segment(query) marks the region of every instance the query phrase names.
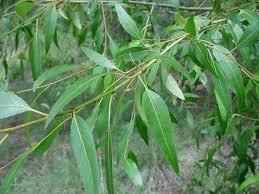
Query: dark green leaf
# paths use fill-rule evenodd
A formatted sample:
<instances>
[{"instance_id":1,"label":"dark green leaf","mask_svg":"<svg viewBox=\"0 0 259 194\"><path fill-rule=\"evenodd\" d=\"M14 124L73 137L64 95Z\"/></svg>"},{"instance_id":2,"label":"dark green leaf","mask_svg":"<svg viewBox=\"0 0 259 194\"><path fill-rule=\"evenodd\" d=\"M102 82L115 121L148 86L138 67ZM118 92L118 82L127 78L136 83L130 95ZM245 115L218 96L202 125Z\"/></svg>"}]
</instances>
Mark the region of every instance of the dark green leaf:
<instances>
[{"instance_id":1,"label":"dark green leaf","mask_svg":"<svg viewBox=\"0 0 259 194\"><path fill-rule=\"evenodd\" d=\"M186 32L187 32L195 36L196 34L196 26L194 20L194 16L192 15L193 16L189 17L186 23L184 28Z\"/></svg>"},{"instance_id":2,"label":"dark green leaf","mask_svg":"<svg viewBox=\"0 0 259 194\"><path fill-rule=\"evenodd\" d=\"M85 188L86 193L97 194L99 193L100 181L100 172L98 164L97 154L95 149L95 145L93 137L89 128L84 120L78 116L77 116L72 120L71 127L71 143L74 155L75 156L80 175Z\"/></svg>"},{"instance_id":3,"label":"dark green leaf","mask_svg":"<svg viewBox=\"0 0 259 194\"><path fill-rule=\"evenodd\" d=\"M159 95L152 91L148 89L146 89L145 93L144 91L142 102L145 114L150 128L161 148L164 155L167 159L172 167L175 171L177 174L179 171L178 161L174 142L174 136L173 138L174 133L168 109L165 103L161 97Z\"/></svg>"},{"instance_id":4,"label":"dark green leaf","mask_svg":"<svg viewBox=\"0 0 259 194\"><path fill-rule=\"evenodd\" d=\"M94 128L99 114L100 107L101 101L100 104L99 102L93 110L90 116L86 121L89 127L89 129L91 132L91 134Z\"/></svg>"},{"instance_id":5,"label":"dark green leaf","mask_svg":"<svg viewBox=\"0 0 259 194\"><path fill-rule=\"evenodd\" d=\"M119 19L119 21L125 31L135 38L138 39L140 39L140 32L135 22L128 14L123 8L120 4L115 4L115 8Z\"/></svg>"},{"instance_id":6,"label":"dark green leaf","mask_svg":"<svg viewBox=\"0 0 259 194\"><path fill-rule=\"evenodd\" d=\"M55 7L55 5L53 8L49 8L46 13L45 22L45 37L46 49L46 53L47 53L50 47L52 41L54 37L56 29L58 14L58 13Z\"/></svg>"},{"instance_id":7,"label":"dark green leaf","mask_svg":"<svg viewBox=\"0 0 259 194\"><path fill-rule=\"evenodd\" d=\"M257 21L248 26L245 30L239 41L240 42L238 42L236 47L242 47L250 45L255 43L256 41L259 37L259 22L257 19Z\"/></svg>"},{"instance_id":8,"label":"dark green leaf","mask_svg":"<svg viewBox=\"0 0 259 194\"><path fill-rule=\"evenodd\" d=\"M140 135L146 144L148 145L149 140L148 138L148 134L147 127L143 121L142 120L140 116L141 115L137 115L135 120L136 124L136 126Z\"/></svg>"}]
</instances>

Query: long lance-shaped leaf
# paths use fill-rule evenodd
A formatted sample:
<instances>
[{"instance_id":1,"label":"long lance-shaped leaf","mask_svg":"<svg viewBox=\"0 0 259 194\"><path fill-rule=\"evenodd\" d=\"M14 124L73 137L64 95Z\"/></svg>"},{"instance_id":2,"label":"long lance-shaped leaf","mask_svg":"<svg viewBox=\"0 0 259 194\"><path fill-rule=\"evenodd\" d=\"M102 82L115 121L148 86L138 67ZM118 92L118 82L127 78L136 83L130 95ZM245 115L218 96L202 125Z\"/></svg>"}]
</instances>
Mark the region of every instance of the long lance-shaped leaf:
<instances>
[{"instance_id":1,"label":"long lance-shaped leaf","mask_svg":"<svg viewBox=\"0 0 259 194\"><path fill-rule=\"evenodd\" d=\"M12 166L8 173L4 179L0 187L0 193L3 194L7 193L13 181L15 176L22 166L26 160L26 159L28 155L29 154L25 154L23 155L17 160L16 161Z\"/></svg>"},{"instance_id":2,"label":"long lance-shaped leaf","mask_svg":"<svg viewBox=\"0 0 259 194\"><path fill-rule=\"evenodd\" d=\"M96 64L101 66L104 67L113 69L117 69L117 68L114 63L113 63L108 59L102 55L90 49L85 47L81 47L81 49L90 59L91 60L96 63Z\"/></svg>"},{"instance_id":3,"label":"long lance-shaped leaf","mask_svg":"<svg viewBox=\"0 0 259 194\"><path fill-rule=\"evenodd\" d=\"M238 191L241 193L242 189L243 190L252 184L259 184L259 174L255 175L254 175L247 178L239 187Z\"/></svg>"},{"instance_id":4,"label":"long lance-shaped leaf","mask_svg":"<svg viewBox=\"0 0 259 194\"><path fill-rule=\"evenodd\" d=\"M105 167L106 183L108 194L114 194L113 176L113 169L112 160L113 162L112 155L112 145L111 132L110 125L111 107L112 97L109 97L109 109L108 118L106 138L105 147Z\"/></svg>"},{"instance_id":5,"label":"long lance-shaped leaf","mask_svg":"<svg viewBox=\"0 0 259 194\"><path fill-rule=\"evenodd\" d=\"M89 128L84 120L78 116L77 116L72 120L71 129L71 143L74 154L78 167L82 182L83 182L85 189L86 193L93 194L98 194L99 192L100 180L100 172L98 164L97 155L95 148L95 146L93 136L89 129Z\"/></svg>"},{"instance_id":6,"label":"long lance-shaped leaf","mask_svg":"<svg viewBox=\"0 0 259 194\"><path fill-rule=\"evenodd\" d=\"M87 122L89 126L89 130L92 132L95 126L99 113L101 101L100 101L93 110L90 117L88 118L87 118L86 122Z\"/></svg>"},{"instance_id":7,"label":"long lance-shaped leaf","mask_svg":"<svg viewBox=\"0 0 259 194\"><path fill-rule=\"evenodd\" d=\"M56 66L52 67L54 68L49 69L39 76L37 80L35 82L33 86L33 91L37 91L35 90L43 83L47 80L51 79L52 78L53 78L58 75L66 72L75 70L79 68L81 66L69 65L60 65Z\"/></svg>"},{"instance_id":8,"label":"long lance-shaped leaf","mask_svg":"<svg viewBox=\"0 0 259 194\"><path fill-rule=\"evenodd\" d=\"M0 92L0 119L6 118L18 114L28 111L30 111L31 108L30 107L23 99L14 94L5 92Z\"/></svg>"},{"instance_id":9,"label":"long lance-shaped leaf","mask_svg":"<svg viewBox=\"0 0 259 194\"><path fill-rule=\"evenodd\" d=\"M90 88L90 83L94 80L99 78L100 76L93 77L91 76L86 76L79 79L74 83L67 88L66 90L57 101L56 101L51 110L46 121L45 128L49 125L49 124L60 111L69 103L75 98L82 94L89 86Z\"/></svg>"},{"instance_id":10,"label":"long lance-shaped leaf","mask_svg":"<svg viewBox=\"0 0 259 194\"><path fill-rule=\"evenodd\" d=\"M123 8L120 4L115 4L115 8L119 19L119 21L125 31L132 36L137 39L141 38L140 37L140 32L135 22L128 14Z\"/></svg>"},{"instance_id":11,"label":"long lance-shaped leaf","mask_svg":"<svg viewBox=\"0 0 259 194\"><path fill-rule=\"evenodd\" d=\"M236 93L241 102L244 102L245 98L245 91L244 84L241 71L237 65L233 58L234 57L229 54L224 54L228 51L225 48L217 46L216 49L213 49L213 53L219 65L220 69L224 74L224 77L221 77L221 79L226 79L231 87Z\"/></svg>"},{"instance_id":12,"label":"long lance-shaped leaf","mask_svg":"<svg viewBox=\"0 0 259 194\"><path fill-rule=\"evenodd\" d=\"M146 90L143 95L142 103L146 117L148 123L151 130L160 146L163 153L176 173L180 172L179 171L178 161L175 147L173 133L174 133L172 124L170 118L169 112L167 107L165 103L161 97L159 95L152 91L146 88Z\"/></svg>"},{"instance_id":13,"label":"long lance-shaped leaf","mask_svg":"<svg viewBox=\"0 0 259 194\"><path fill-rule=\"evenodd\" d=\"M50 47L52 41L54 37L55 32L57 23L58 13L55 7L54 5L54 7L49 9L48 11L47 9L45 20L45 37L46 49L46 53L47 53Z\"/></svg>"},{"instance_id":14,"label":"long lance-shaped leaf","mask_svg":"<svg viewBox=\"0 0 259 194\"><path fill-rule=\"evenodd\" d=\"M29 52L31 64L32 74L34 80L36 80L39 76L41 72L41 65L42 67L41 60L41 43L40 36L38 28L38 23L37 21L36 27L36 31L33 38L32 45Z\"/></svg>"}]
</instances>

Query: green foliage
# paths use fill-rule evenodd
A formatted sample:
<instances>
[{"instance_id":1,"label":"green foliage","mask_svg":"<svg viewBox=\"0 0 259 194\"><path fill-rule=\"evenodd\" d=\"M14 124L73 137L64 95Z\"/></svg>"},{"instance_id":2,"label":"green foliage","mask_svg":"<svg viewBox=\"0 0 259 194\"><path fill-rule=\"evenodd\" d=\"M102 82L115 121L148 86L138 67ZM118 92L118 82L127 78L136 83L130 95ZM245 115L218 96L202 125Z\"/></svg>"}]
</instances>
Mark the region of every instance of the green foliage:
<instances>
[{"instance_id":1,"label":"green foliage","mask_svg":"<svg viewBox=\"0 0 259 194\"><path fill-rule=\"evenodd\" d=\"M178 147L179 140L175 138L175 126L182 126L181 134L187 134L189 139L194 140L198 150L206 144L205 156L194 161L195 173L185 190L201 193L235 193L252 190L258 179L258 169L256 165L258 158L258 123L259 73L258 69L259 59L259 20L257 4L252 1L223 1L219 0L209 1L182 1L174 0L154 1L124 1L120 2L98 1L45 1L41 2L22 0L15 3L11 1L0 1L0 57L2 64L0 71L0 119L5 119L28 111L32 111L26 117L24 123L0 129L0 133L6 134L1 140L0 146L18 130L26 128L26 134L32 139L32 143L21 156L15 159L13 165L5 177L1 181L0 193L7 192L16 174L28 155L39 156L46 152L63 131L67 122L71 122L71 143L85 193L101 193L100 186L106 180L107 193L117 193L118 187L115 181L118 171L123 171L137 188L145 188L146 183L142 171L145 164L138 162L138 154L133 145L139 137L142 144L137 149L145 150L145 145L152 149L158 146L174 172L180 176L180 161L184 163ZM28 128L44 121L47 134L39 141L40 132L36 137L28 135ZM200 103L211 110L203 120L198 122L196 113L202 111ZM34 79L32 87L25 89L24 82ZM224 156L219 155L225 145L230 153ZM0 172L11 164L6 161L7 165L0 168ZM17 89L12 83L16 82L21 82ZM211 141L209 145L205 143L208 137ZM57 47L50 47L53 41ZM100 176L105 173L105 180Z\"/></svg>"}]
</instances>

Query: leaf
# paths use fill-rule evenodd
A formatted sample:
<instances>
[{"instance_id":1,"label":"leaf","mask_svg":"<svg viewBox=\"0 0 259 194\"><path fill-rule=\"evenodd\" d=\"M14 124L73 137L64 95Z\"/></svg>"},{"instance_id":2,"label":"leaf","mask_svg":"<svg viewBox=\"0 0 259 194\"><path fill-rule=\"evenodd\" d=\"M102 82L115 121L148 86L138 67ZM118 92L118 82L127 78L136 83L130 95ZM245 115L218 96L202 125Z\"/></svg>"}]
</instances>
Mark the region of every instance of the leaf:
<instances>
[{"instance_id":1,"label":"leaf","mask_svg":"<svg viewBox=\"0 0 259 194\"><path fill-rule=\"evenodd\" d=\"M160 66L161 60L159 60L159 61L152 65L150 70L149 73L147 82L149 86L153 86L152 85L156 77L158 70Z\"/></svg>"},{"instance_id":2,"label":"leaf","mask_svg":"<svg viewBox=\"0 0 259 194\"><path fill-rule=\"evenodd\" d=\"M33 87L33 91L35 92L39 86L47 80L48 80L58 75L66 72L75 70L79 68L81 66L69 65L59 65L55 66L47 70L39 76L37 80L34 83Z\"/></svg>"},{"instance_id":3,"label":"leaf","mask_svg":"<svg viewBox=\"0 0 259 194\"><path fill-rule=\"evenodd\" d=\"M185 25L184 29L186 32L191 34L195 36L196 34L196 28L194 20L194 16L192 15L193 16L189 17Z\"/></svg>"},{"instance_id":4,"label":"leaf","mask_svg":"<svg viewBox=\"0 0 259 194\"><path fill-rule=\"evenodd\" d=\"M41 45L40 36L38 30L37 28L33 38L32 45L30 49L30 58L32 71L33 79L36 80L39 76L41 72Z\"/></svg>"},{"instance_id":5,"label":"leaf","mask_svg":"<svg viewBox=\"0 0 259 194\"><path fill-rule=\"evenodd\" d=\"M12 166L11 168L5 177L3 181L2 183L1 181L0 189L0 193L3 194L7 193L15 177L15 176L22 166L26 160L28 155L27 154L23 154Z\"/></svg>"},{"instance_id":6,"label":"leaf","mask_svg":"<svg viewBox=\"0 0 259 194\"><path fill-rule=\"evenodd\" d=\"M55 7L54 5L54 7L47 10L45 20L45 37L46 49L46 53L47 53L50 47L52 41L54 37L55 32L57 23L58 13Z\"/></svg>"},{"instance_id":7,"label":"leaf","mask_svg":"<svg viewBox=\"0 0 259 194\"><path fill-rule=\"evenodd\" d=\"M135 120L136 124L136 126L140 135L146 144L147 146L149 142L147 127L143 121L142 120L140 116L141 115L137 115Z\"/></svg>"},{"instance_id":8,"label":"leaf","mask_svg":"<svg viewBox=\"0 0 259 194\"><path fill-rule=\"evenodd\" d=\"M229 85L234 89L237 94L238 98L243 102L245 101L245 91L244 84L242 76L241 71L234 60L233 56L232 56L229 54L225 54L226 50L222 47L217 47L217 51L216 49L213 49L213 52L214 56L218 62L219 66L219 67L224 74L224 77L220 78L228 80Z\"/></svg>"},{"instance_id":9,"label":"leaf","mask_svg":"<svg viewBox=\"0 0 259 194\"><path fill-rule=\"evenodd\" d=\"M145 90L144 86L143 86L142 82L138 81L137 84L135 92L135 105L138 112L141 117L142 121L148 126L148 124L146 116L142 106L142 100L143 94Z\"/></svg>"},{"instance_id":10,"label":"leaf","mask_svg":"<svg viewBox=\"0 0 259 194\"><path fill-rule=\"evenodd\" d=\"M89 76L86 76L81 78L76 81L66 89L66 90L57 101L56 101L51 110L46 121L45 127L46 129L49 124L60 111L69 103L75 98L82 94L86 89L90 87L90 83L94 80L100 77L100 76L93 77Z\"/></svg>"},{"instance_id":11,"label":"leaf","mask_svg":"<svg viewBox=\"0 0 259 194\"><path fill-rule=\"evenodd\" d=\"M255 183L258 184L259 182L259 174L255 175L254 175L247 178L239 187L238 191L241 192L242 191L250 185Z\"/></svg>"},{"instance_id":12,"label":"leaf","mask_svg":"<svg viewBox=\"0 0 259 194\"><path fill-rule=\"evenodd\" d=\"M113 63L108 59L102 55L90 49L85 47L81 47L82 50L90 59L91 60L96 63L96 64L101 66L104 67L113 69L117 69L117 68L114 63Z\"/></svg>"},{"instance_id":13,"label":"leaf","mask_svg":"<svg viewBox=\"0 0 259 194\"><path fill-rule=\"evenodd\" d=\"M69 20L69 19L65 12L62 8L59 8L58 11L59 13L64 19Z\"/></svg>"},{"instance_id":14,"label":"leaf","mask_svg":"<svg viewBox=\"0 0 259 194\"><path fill-rule=\"evenodd\" d=\"M5 92L0 92L0 119L8 118L8 117L16 115L31 110L30 106L21 98L14 94Z\"/></svg>"},{"instance_id":15,"label":"leaf","mask_svg":"<svg viewBox=\"0 0 259 194\"><path fill-rule=\"evenodd\" d=\"M179 0L168 0L168 3L172 5L176 8L178 9L179 7L179 3L180 5Z\"/></svg>"},{"instance_id":16,"label":"leaf","mask_svg":"<svg viewBox=\"0 0 259 194\"><path fill-rule=\"evenodd\" d=\"M174 95L180 99L182 100L186 100L185 99L184 95L182 91L179 87L177 83L173 77L169 74L166 79L165 85L168 90Z\"/></svg>"},{"instance_id":17,"label":"leaf","mask_svg":"<svg viewBox=\"0 0 259 194\"><path fill-rule=\"evenodd\" d=\"M246 28L244 32L236 46L236 48L238 47L242 47L251 45L255 43L256 43L256 41L259 37L259 21L257 20L258 21L254 22Z\"/></svg>"},{"instance_id":18,"label":"leaf","mask_svg":"<svg viewBox=\"0 0 259 194\"><path fill-rule=\"evenodd\" d=\"M126 173L134 184L137 186L142 186L143 184L141 175L135 162L132 160L128 158L129 159L125 159L124 164L124 169Z\"/></svg>"},{"instance_id":19,"label":"leaf","mask_svg":"<svg viewBox=\"0 0 259 194\"><path fill-rule=\"evenodd\" d=\"M95 148L95 144L94 141L93 136L90 131L88 126L87 126L85 121L80 117L79 116L75 116L72 121L71 126L71 142L72 148L77 164L81 178L85 188L86 193L97 194L99 193L100 179L100 172L98 164L97 155Z\"/></svg>"},{"instance_id":20,"label":"leaf","mask_svg":"<svg viewBox=\"0 0 259 194\"><path fill-rule=\"evenodd\" d=\"M95 124L97 120L99 113L101 101L100 101L93 110L90 117L86 120L87 123L89 127L90 132L92 133L95 126Z\"/></svg>"},{"instance_id":21,"label":"leaf","mask_svg":"<svg viewBox=\"0 0 259 194\"><path fill-rule=\"evenodd\" d=\"M109 46L111 53L113 57L116 57L119 52L119 48L117 44L112 38L110 35L108 35L109 39Z\"/></svg>"},{"instance_id":22,"label":"leaf","mask_svg":"<svg viewBox=\"0 0 259 194\"><path fill-rule=\"evenodd\" d=\"M8 73L8 68L9 70L8 65L6 58L7 57L4 57L3 62L3 66L5 70L5 79L7 79Z\"/></svg>"},{"instance_id":23,"label":"leaf","mask_svg":"<svg viewBox=\"0 0 259 194\"><path fill-rule=\"evenodd\" d=\"M34 5L34 2L32 1L27 0L29 1L22 1L18 3L15 7L15 10L17 14L23 17L29 13L32 9Z\"/></svg>"},{"instance_id":24,"label":"leaf","mask_svg":"<svg viewBox=\"0 0 259 194\"><path fill-rule=\"evenodd\" d=\"M152 91L148 89L146 89L145 93L144 91L142 102L147 121L151 130L160 146L161 149L164 155L176 173L179 173L179 169L177 156L175 147L174 143L173 132L173 128L170 117L168 109L165 103L161 97L159 95Z\"/></svg>"},{"instance_id":25,"label":"leaf","mask_svg":"<svg viewBox=\"0 0 259 194\"><path fill-rule=\"evenodd\" d=\"M119 19L119 21L125 31L132 36L137 39L140 39L141 35L140 36L140 32L135 22L128 14L123 8L120 4L115 4L115 8Z\"/></svg>"}]
</instances>

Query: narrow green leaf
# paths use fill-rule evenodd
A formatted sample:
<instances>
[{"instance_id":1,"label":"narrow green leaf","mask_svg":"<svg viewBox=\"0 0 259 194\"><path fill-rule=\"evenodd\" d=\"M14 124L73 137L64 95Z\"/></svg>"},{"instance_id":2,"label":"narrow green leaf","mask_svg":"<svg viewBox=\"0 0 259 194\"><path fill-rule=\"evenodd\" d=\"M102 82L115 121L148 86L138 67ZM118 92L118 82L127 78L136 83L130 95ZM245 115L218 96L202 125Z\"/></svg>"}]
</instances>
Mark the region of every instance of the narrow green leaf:
<instances>
[{"instance_id":1,"label":"narrow green leaf","mask_svg":"<svg viewBox=\"0 0 259 194\"><path fill-rule=\"evenodd\" d=\"M254 175L247 178L239 187L238 191L240 192L244 190L246 188L252 184L259 184L259 174L255 175Z\"/></svg>"},{"instance_id":2,"label":"narrow green leaf","mask_svg":"<svg viewBox=\"0 0 259 194\"><path fill-rule=\"evenodd\" d=\"M7 118L11 116L12 116L28 111L30 111L31 108L30 107L23 99L14 94L5 92L0 92L0 119Z\"/></svg>"},{"instance_id":3,"label":"narrow green leaf","mask_svg":"<svg viewBox=\"0 0 259 194\"><path fill-rule=\"evenodd\" d=\"M166 79L165 85L168 90L174 95L180 99L182 100L186 100L185 99L184 95L182 91L179 87L178 84L173 77L169 74Z\"/></svg>"},{"instance_id":4,"label":"narrow green leaf","mask_svg":"<svg viewBox=\"0 0 259 194\"><path fill-rule=\"evenodd\" d=\"M66 72L75 70L79 68L81 66L69 65L59 65L55 66L47 70L39 76L37 80L34 83L33 87L33 91L35 92L39 86L47 80L51 79L52 78L53 78L58 75Z\"/></svg>"},{"instance_id":5,"label":"narrow green leaf","mask_svg":"<svg viewBox=\"0 0 259 194\"><path fill-rule=\"evenodd\" d=\"M77 116L72 120L71 127L71 142L72 148L77 164L81 178L82 181L84 185L86 193L97 194L99 193L100 179L100 172L98 164L97 155L95 148L94 138L84 120L78 116Z\"/></svg>"},{"instance_id":6,"label":"narrow green leaf","mask_svg":"<svg viewBox=\"0 0 259 194\"><path fill-rule=\"evenodd\" d=\"M228 82L231 87L237 94L237 95L242 102L246 101L245 100L245 91L244 84L241 71L237 65L237 64L232 55L223 53L228 51L225 48L221 47L218 46L217 49L213 49L213 53L219 65L219 67L224 74L224 77L220 78L223 79L228 80Z\"/></svg>"},{"instance_id":7,"label":"narrow green leaf","mask_svg":"<svg viewBox=\"0 0 259 194\"><path fill-rule=\"evenodd\" d=\"M58 13L55 7L55 5L53 8L49 8L46 13L45 20L45 37L46 49L46 53L47 53L50 47L52 40L53 40L56 28L58 16Z\"/></svg>"},{"instance_id":8,"label":"narrow green leaf","mask_svg":"<svg viewBox=\"0 0 259 194\"><path fill-rule=\"evenodd\" d=\"M156 77L158 70L160 66L161 60L159 60L159 61L152 65L150 70L149 73L147 82L149 86L153 86L152 85Z\"/></svg>"},{"instance_id":9,"label":"narrow green leaf","mask_svg":"<svg viewBox=\"0 0 259 194\"><path fill-rule=\"evenodd\" d=\"M146 144L148 145L149 141L147 127L143 121L142 120L140 116L141 115L137 115L135 119L136 125L137 128L140 135Z\"/></svg>"},{"instance_id":10,"label":"narrow green leaf","mask_svg":"<svg viewBox=\"0 0 259 194\"><path fill-rule=\"evenodd\" d=\"M8 73L8 68L9 70L8 65L6 58L5 56L3 60L3 64L5 71L5 79L7 79Z\"/></svg>"},{"instance_id":11,"label":"narrow green leaf","mask_svg":"<svg viewBox=\"0 0 259 194\"><path fill-rule=\"evenodd\" d=\"M173 138L174 133L168 109L165 103L161 97L159 95L152 91L148 89L146 89L145 93L144 91L142 102L145 114L151 130L160 146L163 153L166 158L169 162L172 167L175 171L177 174L179 171L178 161L174 142L174 136Z\"/></svg>"},{"instance_id":12,"label":"narrow green leaf","mask_svg":"<svg viewBox=\"0 0 259 194\"><path fill-rule=\"evenodd\" d=\"M101 66L104 67L113 69L117 69L117 68L114 63L113 63L108 59L102 55L90 49L85 47L81 47L82 50L90 59L91 60L96 63L96 64Z\"/></svg>"},{"instance_id":13,"label":"narrow green leaf","mask_svg":"<svg viewBox=\"0 0 259 194\"><path fill-rule=\"evenodd\" d=\"M115 4L115 8L119 19L119 21L125 31L132 36L137 39L140 39L141 35L140 36L140 32L135 22L128 14L123 8L120 4Z\"/></svg>"},{"instance_id":14,"label":"narrow green leaf","mask_svg":"<svg viewBox=\"0 0 259 194\"><path fill-rule=\"evenodd\" d=\"M193 16L189 17L185 25L184 30L189 33L195 36L196 34L196 26L194 20L194 16L192 15Z\"/></svg>"},{"instance_id":15,"label":"narrow green leaf","mask_svg":"<svg viewBox=\"0 0 259 194\"><path fill-rule=\"evenodd\" d=\"M87 123L89 127L89 129L91 132L91 134L95 126L95 124L97 120L99 113L101 101L100 101L93 110L90 117L86 120Z\"/></svg>"},{"instance_id":16,"label":"narrow green leaf","mask_svg":"<svg viewBox=\"0 0 259 194\"><path fill-rule=\"evenodd\" d=\"M139 80L137 83L135 94L135 104L136 108L144 123L148 126L148 124L146 116L142 106L142 100L143 94L145 90L144 86L143 85Z\"/></svg>"},{"instance_id":17,"label":"narrow green leaf","mask_svg":"<svg viewBox=\"0 0 259 194\"><path fill-rule=\"evenodd\" d=\"M26 160L28 155L26 154L23 155L17 160L16 161L12 166L8 173L5 177L0 187L0 193L3 194L7 193L15 177L15 176L22 166Z\"/></svg>"},{"instance_id":18,"label":"narrow green leaf","mask_svg":"<svg viewBox=\"0 0 259 194\"><path fill-rule=\"evenodd\" d=\"M34 6L34 2L29 0L27 1L22 1L15 6L15 10L17 14L23 17L29 13L33 7Z\"/></svg>"},{"instance_id":19,"label":"narrow green leaf","mask_svg":"<svg viewBox=\"0 0 259 194\"><path fill-rule=\"evenodd\" d=\"M119 48L117 44L112 38L110 35L108 35L109 39L109 46L111 53L113 57L116 57L119 52Z\"/></svg>"},{"instance_id":20,"label":"narrow green leaf","mask_svg":"<svg viewBox=\"0 0 259 194\"><path fill-rule=\"evenodd\" d=\"M31 66L33 78L35 81L38 78L41 72L41 43L40 36L38 30L37 28L33 38L32 45L30 49L30 54Z\"/></svg>"},{"instance_id":21,"label":"narrow green leaf","mask_svg":"<svg viewBox=\"0 0 259 194\"><path fill-rule=\"evenodd\" d=\"M254 44L259 37L259 21L257 20L258 21L254 22L246 28L238 43L236 47L242 47Z\"/></svg>"},{"instance_id":22,"label":"narrow green leaf","mask_svg":"<svg viewBox=\"0 0 259 194\"><path fill-rule=\"evenodd\" d=\"M141 175L135 162L132 160L128 158L129 159L125 159L124 164L124 169L126 173L134 184L137 186L142 186L143 184Z\"/></svg>"},{"instance_id":23,"label":"narrow green leaf","mask_svg":"<svg viewBox=\"0 0 259 194\"><path fill-rule=\"evenodd\" d=\"M82 94L86 89L90 87L90 83L94 80L99 78L100 76L93 77L89 76L86 76L79 79L67 88L66 90L57 101L56 101L51 110L46 121L45 127L46 129L49 124L60 111L69 103L75 98Z\"/></svg>"}]
</instances>

